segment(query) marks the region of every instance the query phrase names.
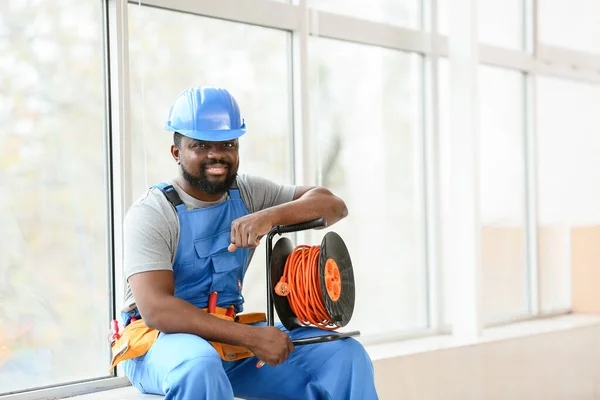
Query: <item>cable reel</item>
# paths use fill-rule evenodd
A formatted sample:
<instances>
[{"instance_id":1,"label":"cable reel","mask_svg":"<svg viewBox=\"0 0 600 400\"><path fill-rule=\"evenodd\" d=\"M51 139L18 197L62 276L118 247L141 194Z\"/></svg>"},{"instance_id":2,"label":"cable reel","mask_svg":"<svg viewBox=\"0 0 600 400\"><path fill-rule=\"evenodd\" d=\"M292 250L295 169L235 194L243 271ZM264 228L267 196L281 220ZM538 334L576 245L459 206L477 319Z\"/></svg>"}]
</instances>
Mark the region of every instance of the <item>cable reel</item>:
<instances>
[{"instance_id":1,"label":"cable reel","mask_svg":"<svg viewBox=\"0 0 600 400\"><path fill-rule=\"evenodd\" d=\"M345 326L349 323L353 313L355 302L355 284L351 258L343 239L336 232L329 232L323 237L320 246L301 245L294 247L288 238L282 237L272 246L273 236L280 234L302 231L327 226L324 217L310 222L291 225L280 225L273 228L267 235L266 243L267 293L267 324L274 327L274 309L285 328L289 331L302 327L314 327L327 331L333 331ZM360 335L359 330L345 333L335 332L318 336L293 340L293 345L301 345L331 341Z\"/></svg>"}]
</instances>

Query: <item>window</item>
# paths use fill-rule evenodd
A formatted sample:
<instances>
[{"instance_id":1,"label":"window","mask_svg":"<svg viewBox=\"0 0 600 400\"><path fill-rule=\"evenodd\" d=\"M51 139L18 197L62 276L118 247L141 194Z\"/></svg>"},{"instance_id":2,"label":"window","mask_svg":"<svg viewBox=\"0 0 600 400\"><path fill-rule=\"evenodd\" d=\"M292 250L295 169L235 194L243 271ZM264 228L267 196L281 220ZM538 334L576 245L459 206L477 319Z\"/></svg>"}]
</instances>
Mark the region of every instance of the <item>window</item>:
<instances>
[{"instance_id":1,"label":"window","mask_svg":"<svg viewBox=\"0 0 600 400\"><path fill-rule=\"evenodd\" d=\"M125 165L133 167L129 190L137 200L151 185L177 177L179 170L170 153L173 135L163 129L169 108L176 95L194 84L227 87L239 102L248 130L240 140L240 173L259 175L280 183L319 184L328 187L348 204L349 216L334 227L291 235L294 244L317 245L329 230L339 233L350 250L356 282L356 303L351 322L343 331L360 330L365 343L383 342L404 333L413 334L451 329L459 341L475 331L476 325L505 324L517 319L578 310L582 295L577 283L600 265L600 188L600 82L592 64L600 51L600 0L477 0L475 22L460 8L457 23L478 23L477 40L484 46L477 59L429 36L430 0L261 0L240 10L238 0L219 2L153 0L118 3L114 0L0 1L0 343L0 395L58 386L59 395L73 395L67 383L81 382L86 391L123 383L108 372L110 353L107 338L111 306L122 302L109 279L119 237L119 217L113 220L110 177L121 183L124 171L111 168L110 138L109 121L123 127L122 114L106 104L128 104L131 131L113 133L131 142ZM476 144L449 130L450 104L471 99L472 92L449 93L447 56L451 50L463 72L478 65L477 73L462 77L478 82L476 109L463 108L465 122L479 121ZM265 311L265 242L256 251L245 284L246 311ZM456 233L470 207L451 206L462 198L478 199L480 214L476 240ZM466 7L450 0L437 0L439 33L447 36L449 7ZM478 156L476 171L469 171L471 159L460 165L470 181L459 180L451 167L457 156ZM129 67L128 90L112 93L105 77L120 78L121 67ZM451 316L453 299L474 305L463 315ZM122 34L127 60L104 34ZM480 256L481 282L472 274L473 255ZM477 288L484 294L475 305L469 301ZM294 180L314 167L314 173L301 183ZM456 226L448 226L448 216L461 218ZM57 393L40 392L39 397L55 397ZM128 31L120 32L125 15ZM431 79L438 64L439 80Z\"/></svg>"},{"instance_id":2,"label":"window","mask_svg":"<svg viewBox=\"0 0 600 400\"><path fill-rule=\"evenodd\" d=\"M364 336L425 328L427 324L427 293L425 255L425 238L422 154L420 117L421 113L421 59L417 56L390 50L313 37L310 43L310 97L313 134L318 141L318 154L313 154L313 160L318 163L321 183L345 200L349 210L349 217L330 228L342 237L349 249L353 264L356 283L356 301L354 314L347 330L359 329Z\"/></svg>"},{"instance_id":3,"label":"window","mask_svg":"<svg viewBox=\"0 0 600 400\"><path fill-rule=\"evenodd\" d=\"M102 7L100 1L61 0L52 2L11 1L9 13L3 3L0 15L0 140L0 174L2 178L0 189L0 228L2 240L0 247L0 394L87 379L108 376L109 356L107 333L109 317L109 290L108 285L109 258L107 242L108 229L103 71Z\"/></svg>"},{"instance_id":4,"label":"window","mask_svg":"<svg viewBox=\"0 0 600 400\"><path fill-rule=\"evenodd\" d=\"M585 268L585 262L598 262L589 259L592 254L583 254L578 250L586 240L598 241L600 221L600 191L596 182L600 181L600 117L597 111L600 106L600 87L587 84L546 77L537 77L537 145L538 161L537 165L538 183L538 229L541 309L547 313L568 310L571 306L571 268Z\"/></svg>"},{"instance_id":5,"label":"window","mask_svg":"<svg viewBox=\"0 0 600 400\"><path fill-rule=\"evenodd\" d=\"M521 50L524 46L524 35L523 0L510 0L496 1L478 0L476 5L478 18L478 36L481 43ZM448 4L451 4L451 0L438 0L439 13L438 22L438 29L441 35L448 35L449 29L449 23L448 19L449 15Z\"/></svg>"},{"instance_id":6,"label":"window","mask_svg":"<svg viewBox=\"0 0 600 400\"><path fill-rule=\"evenodd\" d=\"M178 171L170 153L173 134L164 130L164 125L170 105L177 95L187 87L195 85L221 86L228 89L238 101L248 132L240 138L240 173L257 174L281 183L291 183L291 150L290 79L288 63L290 33L260 27L135 5L129 5L131 85L133 186L134 198L142 194L149 186L177 176ZM264 243L257 249L247 274L244 292L247 310L266 311L265 287L265 252ZM173 21L177 21L178 29L173 30Z\"/></svg>"},{"instance_id":7,"label":"window","mask_svg":"<svg viewBox=\"0 0 600 400\"><path fill-rule=\"evenodd\" d=\"M479 160L480 244L482 288L482 320L484 324L503 322L527 315L529 311L529 290L528 283L525 193L524 79L522 73L480 64L478 80L479 90ZM448 63L445 58L440 64L440 143L442 154L442 191L447 190L452 184L453 177L449 173L448 141L453 140L449 125L449 101ZM451 277L447 273L444 277L444 293L451 293ZM450 324L450 299L445 298L445 323ZM445 216L454 211L445 207Z\"/></svg>"},{"instance_id":8,"label":"window","mask_svg":"<svg viewBox=\"0 0 600 400\"><path fill-rule=\"evenodd\" d=\"M539 20L539 38L540 42L550 45L581 51L600 53L600 42L598 39L600 36L600 3L596 0L572 0L568 1L560 0L538 0Z\"/></svg>"},{"instance_id":9,"label":"window","mask_svg":"<svg viewBox=\"0 0 600 400\"><path fill-rule=\"evenodd\" d=\"M392 25L418 29L420 25L421 13L420 0L355 0L351 1L329 0L308 0L309 7L317 8L322 11L341 14L357 18L386 23Z\"/></svg>"}]
</instances>

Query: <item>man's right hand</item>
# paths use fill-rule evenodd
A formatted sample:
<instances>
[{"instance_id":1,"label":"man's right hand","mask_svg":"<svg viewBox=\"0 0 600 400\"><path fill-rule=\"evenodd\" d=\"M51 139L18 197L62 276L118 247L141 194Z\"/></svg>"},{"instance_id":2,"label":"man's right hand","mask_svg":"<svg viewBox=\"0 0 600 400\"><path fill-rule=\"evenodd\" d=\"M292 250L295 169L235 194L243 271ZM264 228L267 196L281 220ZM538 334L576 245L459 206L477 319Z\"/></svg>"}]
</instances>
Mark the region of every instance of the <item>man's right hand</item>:
<instances>
[{"instance_id":1,"label":"man's right hand","mask_svg":"<svg viewBox=\"0 0 600 400\"><path fill-rule=\"evenodd\" d=\"M294 346L288 334L283 332L277 328L269 326L263 327L253 327L253 333L251 343L247 347L258 359L271 366L275 366L284 362L288 357L290 353L294 350Z\"/></svg>"}]
</instances>

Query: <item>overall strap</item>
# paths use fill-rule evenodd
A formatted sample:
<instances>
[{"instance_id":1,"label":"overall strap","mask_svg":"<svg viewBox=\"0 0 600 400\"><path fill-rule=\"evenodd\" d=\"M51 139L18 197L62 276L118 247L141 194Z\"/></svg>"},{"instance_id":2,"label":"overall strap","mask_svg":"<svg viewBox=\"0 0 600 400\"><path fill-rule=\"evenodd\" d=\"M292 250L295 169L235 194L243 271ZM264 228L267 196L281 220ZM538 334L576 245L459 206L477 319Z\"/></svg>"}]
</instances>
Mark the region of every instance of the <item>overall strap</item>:
<instances>
[{"instance_id":1,"label":"overall strap","mask_svg":"<svg viewBox=\"0 0 600 400\"><path fill-rule=\"evenodd\" d=\"M163 182L153 186L161 190L170 203L174 206L178 213L186 210L185 205L176 191L173 186Z\"/></svg>"},{"instance_id":2,"label":"overall strap","mask_svg":"<svg viewBox=\"0 0 600 400\"><path fill-rule=\"evenodd\" d=\"M232 199L241 200L241 197L239 188L237 184L237 178L232 184L228 192L229 192L230 198Z\"/></svg>"},{"instance_id":3,"label":"overall strap","mask_svg":"<svg viewBox=\"0 0 600 400\"><path fill-rule=\"evenodd\" d=\"M240 200L241 200L241 197L239 189L230 189L229 191L230 197L231 199Z\"/></svg>"}]
</instances>

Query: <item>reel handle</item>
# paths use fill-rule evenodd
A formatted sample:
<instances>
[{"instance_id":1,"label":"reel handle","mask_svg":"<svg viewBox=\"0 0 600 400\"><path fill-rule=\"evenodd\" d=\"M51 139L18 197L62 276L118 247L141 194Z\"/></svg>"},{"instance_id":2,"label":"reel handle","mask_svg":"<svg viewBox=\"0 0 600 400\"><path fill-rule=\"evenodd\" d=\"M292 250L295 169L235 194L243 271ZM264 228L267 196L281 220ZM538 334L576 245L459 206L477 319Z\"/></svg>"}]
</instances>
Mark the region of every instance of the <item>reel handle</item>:
<instances>
[{"instance_id":1,"label":"reel handle","mask_svg":"<svg viewBox=\"0 0 600 400\"><path fill-rule=\"evenodd\" d=\"M278 234L288 233L302 231L312 229L319 227L327 227L326 218L322 217L321 218L301 223L288 225L278 225L272 228L266 235L266 269L267 291L267 324L270 326L274 326L274 308L272 294L272 287L270 267L271 263L272 245L272 240L275 235Z\"/></svg>"},{"instance_id":2,"label":"reel handle","mask_svg":"<svg viewBox=\"0 0 600 400\"><path fill-rule=\"evenodd\" d=\"M334 333L321 336L318 336L303 338L292 340L293 345L296 346L308 345L313 344L333 341L346 338L360 335L360 331L350 331L352 332L338 333ZM265 365L265 362L259 361L256 365L257 368L260 368Z\"/></svg>"},{"instance_id":3,"label":"reel handle","mask_svg":"<svg viewBox=\"0 0 600 400\"><path fill-rule=\"evenodd\" d=\"M326 227L327 225L325 218L321 218L310 221L296 224L288 225L278 225L274 227L271 231L277 234L281 234L302 231L312 229L319 227Z\"/></svg>"}]
</instances>

